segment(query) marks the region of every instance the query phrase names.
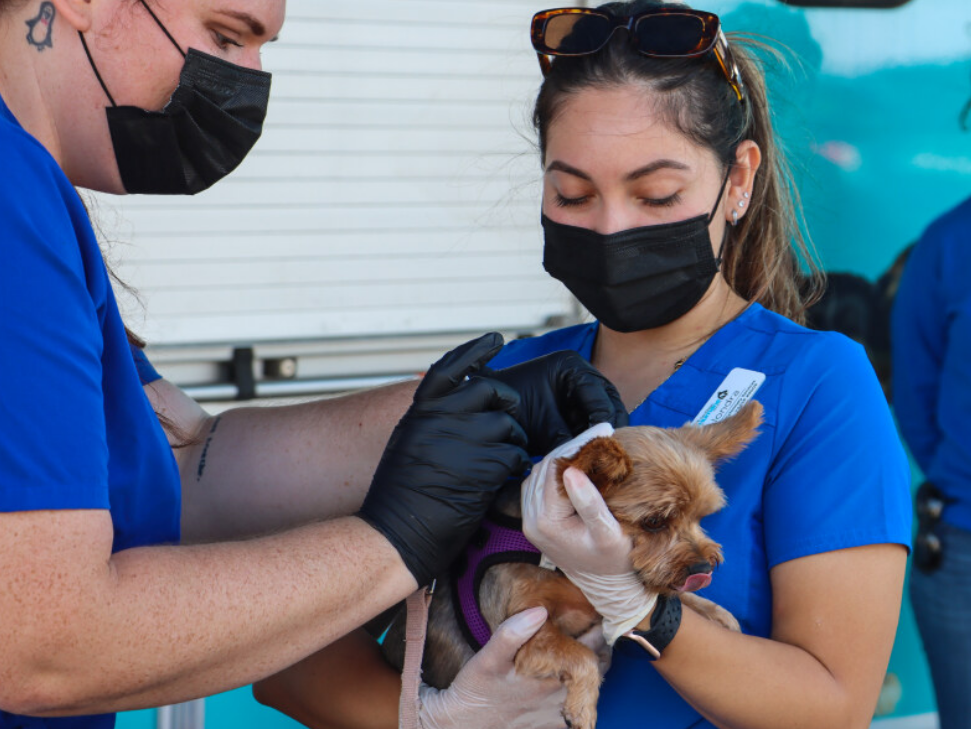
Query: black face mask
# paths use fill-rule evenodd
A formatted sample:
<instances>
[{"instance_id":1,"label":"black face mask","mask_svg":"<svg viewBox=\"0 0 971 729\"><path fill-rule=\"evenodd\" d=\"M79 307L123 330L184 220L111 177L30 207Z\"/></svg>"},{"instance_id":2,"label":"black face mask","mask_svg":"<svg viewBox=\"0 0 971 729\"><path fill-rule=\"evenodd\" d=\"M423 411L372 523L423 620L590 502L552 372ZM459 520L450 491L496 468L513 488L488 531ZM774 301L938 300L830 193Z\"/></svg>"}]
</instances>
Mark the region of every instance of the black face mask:
<instances>
[{"instance_id":1,"label":"black face mask","mask_svg":"<svg viewBox=\"0 0 971 729\"><path fill-rule=\"evenodd\" d=\"M556 223L543 215L542 222L545 234L544 267L549 274L564 283L574 296L604 325L618 332L630 332L660 327L676 320L692 309L706 293L721 264L721 250L718 259L714 256L708 228L717 210L724 192L726 178L711 214L673 223L642 227L607 235L588 229Z\"/></svg>"},{"instance_id":2,"label":"black face mask","mask_svg":"<svg viewBox=\"0 0 971 729\"><path fill-rule=\"evenodd\" d=\"M233 171L242 161L260 137L268 105L271 74L247 69L193 49L185 53L146 4L148 12L185 59L178 86L165 108L160 113L129 106L118 107L95 66L82 33L81 41L89 61L111 104L106 111L115 155L125 190L131 194L193 195L206 189Z\"/></svg>"}]
</instances>

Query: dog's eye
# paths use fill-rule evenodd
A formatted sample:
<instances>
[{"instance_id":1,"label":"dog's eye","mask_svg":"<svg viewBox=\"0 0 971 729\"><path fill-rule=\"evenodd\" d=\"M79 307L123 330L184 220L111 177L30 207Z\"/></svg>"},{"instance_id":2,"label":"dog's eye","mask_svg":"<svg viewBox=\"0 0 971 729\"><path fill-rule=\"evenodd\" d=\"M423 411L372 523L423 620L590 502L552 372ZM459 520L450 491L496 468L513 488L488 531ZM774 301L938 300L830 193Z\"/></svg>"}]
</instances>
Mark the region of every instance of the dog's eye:
<instances>
[{"instance_id":1,"label":"dog's eye","mask_svg":"<svg viewBox=\"0 0 971 729\"><path fill-rule=\"evenodd\" d=\"M661 516L655 515L642 520L641 525L644 530L651 532L658 532L664 530L667 525L667 520Z\"/></svg>"}]
</instances>

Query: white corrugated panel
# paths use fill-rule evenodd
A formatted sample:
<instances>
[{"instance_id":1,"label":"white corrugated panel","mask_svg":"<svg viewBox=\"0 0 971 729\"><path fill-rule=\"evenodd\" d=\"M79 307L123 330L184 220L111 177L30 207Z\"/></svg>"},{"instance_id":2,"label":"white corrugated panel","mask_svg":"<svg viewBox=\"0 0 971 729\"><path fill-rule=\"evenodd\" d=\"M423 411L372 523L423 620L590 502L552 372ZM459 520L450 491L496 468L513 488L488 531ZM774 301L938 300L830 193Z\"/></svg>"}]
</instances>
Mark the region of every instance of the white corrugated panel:
<instances>
[{"instance_id":1,"label":"white corrugated panel","mask_svg":"<svg viewBox=\"0 0 971 729\"><path fill-rule=\"evenodd\" d=\"M538 205L540 171L527 118L541 75L528 41L528 22L540 4L518 0L458 3L453 0L377 0L371 1L289 0L287 21L278 42L265 47L264 67L274 74L270 111L263 138L236 174L195 198L101 198L97 215L108 238L119 242L108 253L121 278L139 292L144 308L127 299L130 325L155 345L321 339L486 330L529 331L573 310L568 294L542 271Z\"/></svg>"}]
</instances>

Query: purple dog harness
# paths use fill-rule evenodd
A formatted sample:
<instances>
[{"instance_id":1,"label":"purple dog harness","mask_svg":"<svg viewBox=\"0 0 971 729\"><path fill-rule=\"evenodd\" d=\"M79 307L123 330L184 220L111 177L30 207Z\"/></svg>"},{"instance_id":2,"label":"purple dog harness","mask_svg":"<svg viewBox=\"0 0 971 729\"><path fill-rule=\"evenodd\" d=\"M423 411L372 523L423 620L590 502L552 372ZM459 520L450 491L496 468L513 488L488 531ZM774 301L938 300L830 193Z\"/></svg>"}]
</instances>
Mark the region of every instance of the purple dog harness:
<instances>
[{"instance_id":1,"label":"purple dog harness","mask_svg":"<svg viewBox=\"0 0 971 729\"><path fill-rule=\"evenodd\" d=\"M458 560L452 568L452 582L453 600L457 621L470 647L475 651L481 649L491 636L491 630L482 615L478 597L479 588L485 573L492 566L508 563L524 563L540 565L541 553L523 534L519 520L494 514L483 521L479 531L467 547L463 560Z\"/></svg>"}]
</instances>

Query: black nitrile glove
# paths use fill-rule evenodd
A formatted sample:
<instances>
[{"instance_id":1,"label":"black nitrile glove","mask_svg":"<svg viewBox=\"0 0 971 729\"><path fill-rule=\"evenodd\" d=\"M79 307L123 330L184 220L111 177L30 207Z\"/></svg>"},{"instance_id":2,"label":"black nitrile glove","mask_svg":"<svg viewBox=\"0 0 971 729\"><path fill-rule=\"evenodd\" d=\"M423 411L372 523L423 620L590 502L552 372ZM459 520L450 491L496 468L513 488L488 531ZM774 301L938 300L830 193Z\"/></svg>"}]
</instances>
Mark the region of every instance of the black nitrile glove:
<instances>
[{"instance_id":1,"label":"black nitrile glove","mask_svg":"<svg viewBox=\"0 0 971 729\"><path fill-rule=\"evenodd\" d=\"M424 585L447 568L474 533L498 491L510 476L519 475L532 465L525 451L526 437L516 418L519 397L513 388L488 377L469 378L494 357L504 344L501 335L492 333L456 348L433 365L416 391L413 404L395 428L382 457L359 515L386 537L397 550L420 586Z\"/></svg>"},{"instance_id":2,"label":"black nitrile glove","mask_svg":"<svg viewBox=\"0 0 971 729\"><path fill-rule=\"evenodd\" d=\"M520 397L518 417L528 437L528 452L535 456L545 456L557 446L599 423L608 422L616 428L628 425L628 414L614 385L579 354L573 351L558 351L500 370L483 369L482 374L506 384L516 390Z\"/></svg>"}]
</instances>

